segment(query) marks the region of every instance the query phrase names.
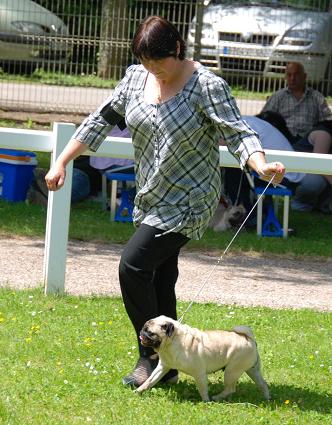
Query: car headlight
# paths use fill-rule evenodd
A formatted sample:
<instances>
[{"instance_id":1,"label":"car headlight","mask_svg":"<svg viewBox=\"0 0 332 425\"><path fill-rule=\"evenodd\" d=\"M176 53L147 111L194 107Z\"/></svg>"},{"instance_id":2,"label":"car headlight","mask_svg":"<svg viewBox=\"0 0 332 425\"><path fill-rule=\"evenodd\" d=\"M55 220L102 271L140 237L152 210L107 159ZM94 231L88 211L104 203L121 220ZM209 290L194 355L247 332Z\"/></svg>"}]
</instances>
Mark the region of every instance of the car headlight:
<instances>
[{"instance_id":1,"label":"car headlight","mask_svg":"<svg viewBox=\"0 0 332 425\"><path fill-rule=\"evenodd\" d=\"M284 37L282 41L282 44L288 45L299 46L307 46L311 44L317 37L317 32L312 30L313 29L292 29L287 32Z\"/></svg>"},{"instance_id":2,"label":"car headlight","mask_svg":"<svg viewBox=\"0 0 332 425\"><path fill-rule=\"evenodd\" d=\"M17 30L23 33L30 34L42 35L46 34L55 33L57 29L50 28L46 26L32 22L26 21L15 21L11 22L12 26Z\"/></svg>"}]
</instances>

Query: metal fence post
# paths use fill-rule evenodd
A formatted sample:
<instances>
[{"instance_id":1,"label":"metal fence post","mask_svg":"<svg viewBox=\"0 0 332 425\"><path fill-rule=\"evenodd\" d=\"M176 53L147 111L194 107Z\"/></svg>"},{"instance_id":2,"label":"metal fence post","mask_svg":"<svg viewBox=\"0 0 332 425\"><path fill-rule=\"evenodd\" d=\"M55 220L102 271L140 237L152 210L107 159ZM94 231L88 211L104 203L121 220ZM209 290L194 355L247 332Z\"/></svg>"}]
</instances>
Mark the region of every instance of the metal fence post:
<instances>
[{"instance_id":1,"label":"metal fence post","mask_svg":"<svg viewBox=\"0 0 332 425\"><path fill-rule=\"evenodd\" d=\"M196 5L196 20L195 31L194 50L193 59L197 61L201 60L201 44L202 32L203 24L204 4L204 0L198 0L197 4Z\"/></svg>"},{"instance_id":2,"label":"metal fence post","mask_svg":"<svg viewBox=\"0 0 332 425\"><path fill-rule=\"evenodd\" d=\"M45 294L58 293L64 292L65 283L66 263L70 211L73 161L67 165L67 172L65 184L62 189L56 192L49 192L48 203L45 242L44 269L44 280ZM54 145L51 160L51 164L53 164L75 131L75 125L64 123L54 123L53 128Z\"/></svg>"}]
</instances>

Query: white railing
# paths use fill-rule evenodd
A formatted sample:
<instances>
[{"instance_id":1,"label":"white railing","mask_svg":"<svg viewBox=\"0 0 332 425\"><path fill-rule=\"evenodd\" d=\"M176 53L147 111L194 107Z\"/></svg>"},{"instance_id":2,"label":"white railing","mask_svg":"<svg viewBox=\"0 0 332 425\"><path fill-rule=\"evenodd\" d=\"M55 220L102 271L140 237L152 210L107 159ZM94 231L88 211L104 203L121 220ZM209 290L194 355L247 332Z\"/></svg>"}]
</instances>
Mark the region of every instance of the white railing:
<instances>
[{"instance_id":1,"label":"white railing","mask_svg":"<svg viewBox=\"0 0 332 425\"><path fill-rule=\"evenodd\" d=\"M45 294L64 292L69 222L70 212L72 172L72 162L67 166L67 177L65 185L60 191L50 192L48 200L47 218L45 238L44 271ZM52 131L41 131L6 128L0 128L0 148L37 151L51 153L51 163L53 163L75 131L75 124L59 123L54 123ZM278 160L284 163L288 171L301 172L317 174L332 174L332 155L315 154L269 150L265 154L269 162ZM117 137L108 137L96 154L89 151L88 155L124 158L133 158L133 148L130 140ZM228 167L238 167L238 163L228 151L226 147L220 147L220 165Z\"/></svg>"}]
</instances>

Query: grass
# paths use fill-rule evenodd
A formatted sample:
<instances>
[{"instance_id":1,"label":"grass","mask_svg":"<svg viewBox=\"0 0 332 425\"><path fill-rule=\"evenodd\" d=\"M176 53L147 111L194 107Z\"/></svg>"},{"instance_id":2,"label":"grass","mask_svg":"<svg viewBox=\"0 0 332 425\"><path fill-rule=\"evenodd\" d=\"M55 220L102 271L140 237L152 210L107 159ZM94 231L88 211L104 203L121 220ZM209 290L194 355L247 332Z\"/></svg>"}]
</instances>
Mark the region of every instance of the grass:
<instances>
[{"instance_id":1,"label":"grass","mask_svg":"<svg viewBox=\"0 0 332 425\"><path fill-rule=\"evenodd\" d=\"M296 230L296 235L289 237L286 241L282 238L258 238L254 230L239 233L231 248L232 252L246 252L253 251L265 253L301 256L315 256L332 257L332 242L331 235L332 227L331 216L318 213L301 213L291 210L290 217L290 226ZM72 205L69 232L69 238L87 241L117 243L125 243L134 231L133 224L109 222L109 211L103 211L99 203L91 201L87 201ZM46 208L38 205L29 205L24 202L10 203L0 199L0 235L8 237L16 236L45 237ZM201 241L192 241L188 244L188 248L194 250L217 250L221 254L234 235L234 230L221 233L216 233L208 229Z\"/></svg>"},{"instance_id":2,"label":"grass","mask_svg":"<svg viewBox=\"0 0 332 425\"><path fill-rule=\"evenodd\" d=\"M70 86L85 87L108 88L114 89L118 81L111 79L103 79L94 74L86 74L82 73L78 75L67 74L59 72L48 72L41 69L37 69L30 74L13 74L4 72L0 67L0 76L2 81L11 81L19 83L37 83L53 85Z\"/></svg>"},{"instance_id":3,"label":"grass","mask_svg":"<svg viewBox=\"0 0 332 425\"><path fill-rule=\"evenodd\" d=\"M241 377L237 392L229 401L221 403L202 403L192 378L181 373L178 385L169 387L160 385L140 396L122 386L121 379L135 364L137 353L134 334L120 299L103 297L44 296L40 289L18 292L8 289L0 289L0 350L1 354L0 423L13 425L30 424L36 425L71 424L158 424L228 424L237 425L276 424L326 425L332 422L331 385L332 367L330 353L332 315L305 310L275 310L264 308L248 308L232 307L210 304L194 304L186 317L186 323L199 328L221 328L228 329L239 324L247 324L253 327L258 342L263 364L263 373L269 384L272 395L272 402L265 402L253 383L246 377ZM222 372L210 375L210 394L218 393L222 387ZM186 303L179 303L179 314L186 308Z\"/></svg>"}]
</instances>

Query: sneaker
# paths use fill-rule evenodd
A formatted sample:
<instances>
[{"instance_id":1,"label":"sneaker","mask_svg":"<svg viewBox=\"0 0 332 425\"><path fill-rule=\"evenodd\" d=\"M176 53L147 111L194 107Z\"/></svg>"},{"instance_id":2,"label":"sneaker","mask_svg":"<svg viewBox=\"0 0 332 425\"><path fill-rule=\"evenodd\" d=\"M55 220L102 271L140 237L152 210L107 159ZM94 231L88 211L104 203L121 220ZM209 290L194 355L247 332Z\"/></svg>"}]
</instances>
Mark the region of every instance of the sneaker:
<instances>
[{"instance_id":1,"label":"sneaker","mask_svg":"<svg viewBox=\"0 0 332 425\"><path fill-rule=\"evenodd\" d=\"M143 384L148 378L157 365L158 363L158 356L154 355L150 357L141 357L139 358L135 367L131 374L124 377L122 381L123 385L128 385L132 386L136 388ZM177 383L178 379L178 371L173 369L172 369L161 379L160 383L161 382L169 384L173 384Z\"/></svg>"}]
</instances>

